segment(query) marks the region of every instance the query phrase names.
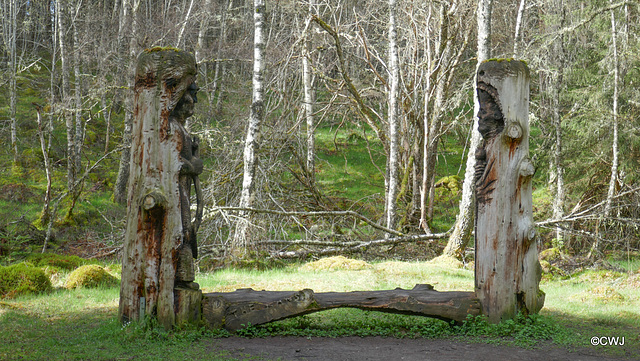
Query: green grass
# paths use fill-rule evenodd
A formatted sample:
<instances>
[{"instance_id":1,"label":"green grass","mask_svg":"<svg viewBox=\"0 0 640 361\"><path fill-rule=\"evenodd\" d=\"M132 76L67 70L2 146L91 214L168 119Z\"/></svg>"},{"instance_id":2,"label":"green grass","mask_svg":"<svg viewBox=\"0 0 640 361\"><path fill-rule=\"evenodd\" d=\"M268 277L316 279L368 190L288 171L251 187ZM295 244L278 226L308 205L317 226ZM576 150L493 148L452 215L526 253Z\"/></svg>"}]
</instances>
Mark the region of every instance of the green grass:
<instances>
[{"instance_id":1,"label":"green grass","mask_svg":"<svg viewBox=\"0 0 640 361\"><path fill-rule=\"evenodd\" d=\"M592 336L617 336L626 338L625 347L599 349L602 353L640 358L640 295L638 274L587 271L574 277L543 282L540 287L548 294L541 315L531 318L522 317L497 325L490 325L482 318L471 319L460 326L453 327L445 322L418 316L398 315L348 309L326 311L248 328L238 335L249 337L284 335L303 337L380 336L418 338L445 338L467 342L482 342L531 348L541 343L550 342L569 349L590 348L589 341ZM0 359L43 359L62 360L85 359L100 360L124 358L143 359L172 359L217 360L228 359L229 355L212 347L212 338L228 336L227 332L211 331L196 328L166 332L148 323L121 326L116 319L119 293L118 287L97 289L57 290L46 295L26 296L0 302L0 344ZM227 269L216 273L198 274L196 279L205 292L226 291L249 287L259 290L295 290L312 287L317 292L391 289L396 287L411 288L417 283L432 283L438 291L473 289L473 271L429 262L378 262L357 271L342 269L327 270L302 268L300 264L267 271L255 271ZM592 293L595 287L610 287L622 296L611 301L606 294Z\"/></svg>"}]
</instances>

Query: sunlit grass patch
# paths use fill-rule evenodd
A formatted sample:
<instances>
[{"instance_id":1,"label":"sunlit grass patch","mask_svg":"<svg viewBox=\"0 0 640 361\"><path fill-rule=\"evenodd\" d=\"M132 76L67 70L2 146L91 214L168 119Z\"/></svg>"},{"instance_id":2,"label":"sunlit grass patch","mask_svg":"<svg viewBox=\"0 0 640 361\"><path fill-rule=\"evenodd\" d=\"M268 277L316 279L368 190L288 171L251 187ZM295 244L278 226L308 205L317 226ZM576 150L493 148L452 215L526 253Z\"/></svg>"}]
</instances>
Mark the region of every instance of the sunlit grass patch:
<instances>
[{"instance_id":1,"label":"sunlit grass patch","mask_svg":"<svg viewBox=\"0 0 640 361\"><path fill-rule=\"evenodd\" d=\"M308 263L300 267L301 270L309 271L328 270L360 270L372 268L372 265L364 261L360 260L350 259L343 256L336 256L319 259L321 260Z\"/></svg>"}]
</instances>

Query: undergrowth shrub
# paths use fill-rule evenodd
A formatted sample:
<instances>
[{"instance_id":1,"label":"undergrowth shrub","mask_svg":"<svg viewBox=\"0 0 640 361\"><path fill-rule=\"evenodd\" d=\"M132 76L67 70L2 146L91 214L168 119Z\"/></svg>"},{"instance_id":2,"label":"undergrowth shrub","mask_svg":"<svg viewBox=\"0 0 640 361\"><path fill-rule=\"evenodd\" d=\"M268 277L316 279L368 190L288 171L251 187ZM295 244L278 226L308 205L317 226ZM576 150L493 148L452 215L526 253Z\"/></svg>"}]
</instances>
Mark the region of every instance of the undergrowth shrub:
<instances>
[{"instance_id":1,"label":"undergrowth shrub","mask_svg":"<svg viewBox=\"0 0 640 361\"><path fill-rule=\"evenodd\" d=\"M25 263L20 263L4 267L0 266L0 298L11 298L25 294L37 294L47 292L52 289L51 281L42 269Z\"/></svg>"},{"instance_id":2,"label":"undergrowth shrub","mask_svg":"<svg viewBox=\"0 0 640 361\"><path fill-rule=\"evenodd\" d=\"M89 261L74 255L62 255L51 253L33 253L28 256L26 260L34 265L40 267L53 267L70 271L88 263Z\"/></svg>"},{"instance_id":3,"label":"undergrowth shrub","mask_svg":"<svg viewBox=\"0 0 640 361\"><path fill-rule=\"evenodd\" d=\"M84 265L72 272L68 277L65 286L68 289L81 288L112 287L118 285L118 279L113 276L100 266L96 265Z\"/></svg>"}]
</instances>

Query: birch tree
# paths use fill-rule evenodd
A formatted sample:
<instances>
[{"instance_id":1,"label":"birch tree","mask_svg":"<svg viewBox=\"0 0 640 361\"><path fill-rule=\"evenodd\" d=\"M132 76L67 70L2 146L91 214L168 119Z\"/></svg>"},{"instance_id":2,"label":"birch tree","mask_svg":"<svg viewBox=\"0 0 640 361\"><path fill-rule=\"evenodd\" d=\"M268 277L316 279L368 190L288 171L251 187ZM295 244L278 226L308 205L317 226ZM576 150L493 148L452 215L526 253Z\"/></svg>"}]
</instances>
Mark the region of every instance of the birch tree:
<instances>
[{"instance_id":1,"label":"birch tree","mask_svg":"<svg viewBox=\"0 0 640 361\"><path fill-rule=\"evenodd\" d=\"M389 125L389 153L387 165L388 169L388 184L386 198L387 220L386 218L387 228L394 229L396 217L396 198L398 191L398 173L399 143L399 117L397 104L399 92L399 80L400 76L397 43L396 18L396 0L389 0L388 4L389 6L389 63L390 77L389 82L390 86L389 91L388 119Z\"/></svg>"},{"instance_id":2,"label":"birch tree","mask_svg":"<svg viewBox=\"0 0 640 361\"><path fill-rule=\"evenodd\" d=\"M17 75L18 71L17 40L17 33L19 5L18 0L2 0L2 19L3 41L8 54L8 59L9 95L11 142L11 148L13 155L13 164L17 166L19 157L17 144L18 140L17 135L17 121L16 117L17 97Z\"/></svg>"},{"instance_id":3,"label":"birch tree","mask_svg":"<svg viewBox=\"0 0 640 361\"><path fill-rule=\"evenodd\" d=\"M314 112L315 94L313 86L313 78L311 66L311 49L312 45L311 38L311 25L313 16L317 14L315 0L310 0L309 5L308 16L305 25L304 32L302 65L304 94L304 110L306 122L306 142L307 146L306 167L306 171L311 185L315 184L315 126Z\"/></svg>"},{"instance_id":4,"label":"birch tree","mask_svg":"<svg viewBox=\"0 0 640 361\"><path fill-rule=\"evenodd\" d=\"M244 170L241 195L239 205L242 208L252 207L255 196L255 179L258 165L257 152L260 145L261 126L264 116L264 85L263 81L265 44L265 15L266 9L265 0L254 0L254 48L252 90L252 101L244 148ZM231 246L233 255L240 257L244 255L251 244L250 223L249 215L245 212L243 217L237 223Z\"/></svg>"},{"instance_id":5,"label":"birch tree","mask_svg":"<svg viewBox=\"0 0 640 361\"><path fill-rule=\"evenodd\" d=\"M67 186L69 191L72 191L76 176L75 159L75 132L73 120L68 111L69 105L69 99L71 91L70 87L69 70L69 60L70 52L67 31L68 27L67 20L69 16L67 8L67 0L58 0L56 8L58 23L58 37L60 52L60 57L62 80L62 108L60 111L65 123L67 139Z\"/></svg>"},{"instance_id":6,"label":"birch tree","mask_svg":"<svg viewBox=\"0 0 640 361\"><path fill-rule=\"evenodd\" d=\"M467 156L465 172L462 191L462 196L459 206L459 213L454 224L454 228L443 253L447 255L462 259L471 235L473 227L474 189L474 177L476 158L474 153L481 141L481 136L478 130L478 117L479 105L476 92L474 92L474 110L469 151ZM477 17L478 40L477 47L477 69L483 61L489 59L491 55L491 26L492 4L493 0L478 0Z\"/></svg>"},{"instance_id":7,"label":"birch tree","mask_svg":"<svg viewBox=\"0 0 640 361\"><path fill-rule=\"evenodd\" d=\"M133 0L133 5L129 12L127 8L128 0L123 5L123 13L128 14L131 18L131 37L129 42L128 53L125 57L128 63L128 69L126 82L127 86L127 90L125 93L125 114L122 144L125 146L122 151L118 173L114 187L114 201L121 204L126 203L126 192L129 176L130 153L131 135L132 130L133 110L132 92L134 84L135 72L135 64L134 60L139 52L138 40L139 32L139 26L138 11L140 4L140 0Z\"/></svg>"},{"instance_id":8,"label":"birch tree","mask_svg":"<svg viewBox=\"0 0 640 361\"><path fill-rule=\"evenodd\" d=\"M619 67L619 63L617 45L617 29L616 24L615 11L611 9L611 30L613 65L613 88L612 111L612 158L611 173L604 211L604 216L608 217L611 212L612 203L618 179L618 170L619 158L618 149L618 117Z\"/></svg>"}]
</instances>

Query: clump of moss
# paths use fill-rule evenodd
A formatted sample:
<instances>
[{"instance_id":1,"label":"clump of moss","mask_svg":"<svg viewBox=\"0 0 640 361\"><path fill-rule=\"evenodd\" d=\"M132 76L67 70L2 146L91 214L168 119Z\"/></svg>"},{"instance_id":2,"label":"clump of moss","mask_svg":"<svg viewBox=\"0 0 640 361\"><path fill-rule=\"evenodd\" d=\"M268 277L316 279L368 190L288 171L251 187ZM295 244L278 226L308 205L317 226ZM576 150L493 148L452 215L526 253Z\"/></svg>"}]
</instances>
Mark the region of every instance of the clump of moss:
<instances>
[{"instance_id":1,"label":"clump of moss","mask_svg":"<svg viewBox=\"0 0 640 361\"><path fill-rule=\"evenodd\" d=\"M539 256L539 260L543 260L545 261L552 262L562 258L562 254L558 248L549 248L540 252Z\"/></svg>"},{"instance_id":2,"label":"clump of moss","mask_svg":"<svg viewBox=\"0 0 640 361\"><path fill-rule=\"evenodd\" d=\"M19 295L30 294L35 294L47 292L53 288L49 278L42 269L25 263L20 263L4 267L0 267L0 298L12 298Z\"/></svg>"},{"instance_id":3,"label":"clump of moss","mask_svg":"<svg viewBox=\"0 0 640 361\"><path fill-rule=\"evenodd\" d=\"M118 285L118 279L113 276L100 266L96 265L84 265L73 271L68 277L65 286L67 289L82 288L112 287Z\"/></svg>"},{"instance_id":4,"label":"clump of moss","mask_svg":"<svg viewBox=\"0 0 640 361\"><path fill-rule=\"evenodd\" d=\"M347 258L343 256L337 256L335 257L330 257L321 259L317 261L311 262L306 264L301 267L302 270L361 270L368 269L372 268L372 265L364 261L360 260L356 260Z\"/></svg>"},{"instance_id":5,"label":"clump of moss","mask_svg":"<svg viewBox=\"0 0 640 361\"><path fill-rule=\"evenodd\" d=\"M88 263L88 261L84 259L74 255L60 255L52 253L35 253L28 256L27 260L35 266L42 267L53 267L70 271Z\"/></svg>"},{"instance_id":6,"label":"clump of moss","mask_svg":"<svg viewBox=\"0 0 640 361\"><path fill-rule=\"evenodd\" d=\"M435 187L443 187L451 193L453 194L457 194L461 191L462 182L459 176L455 175L450 175L452 176L447 176L440 179L436 183Z\"/></svg>"}]
</instances>

